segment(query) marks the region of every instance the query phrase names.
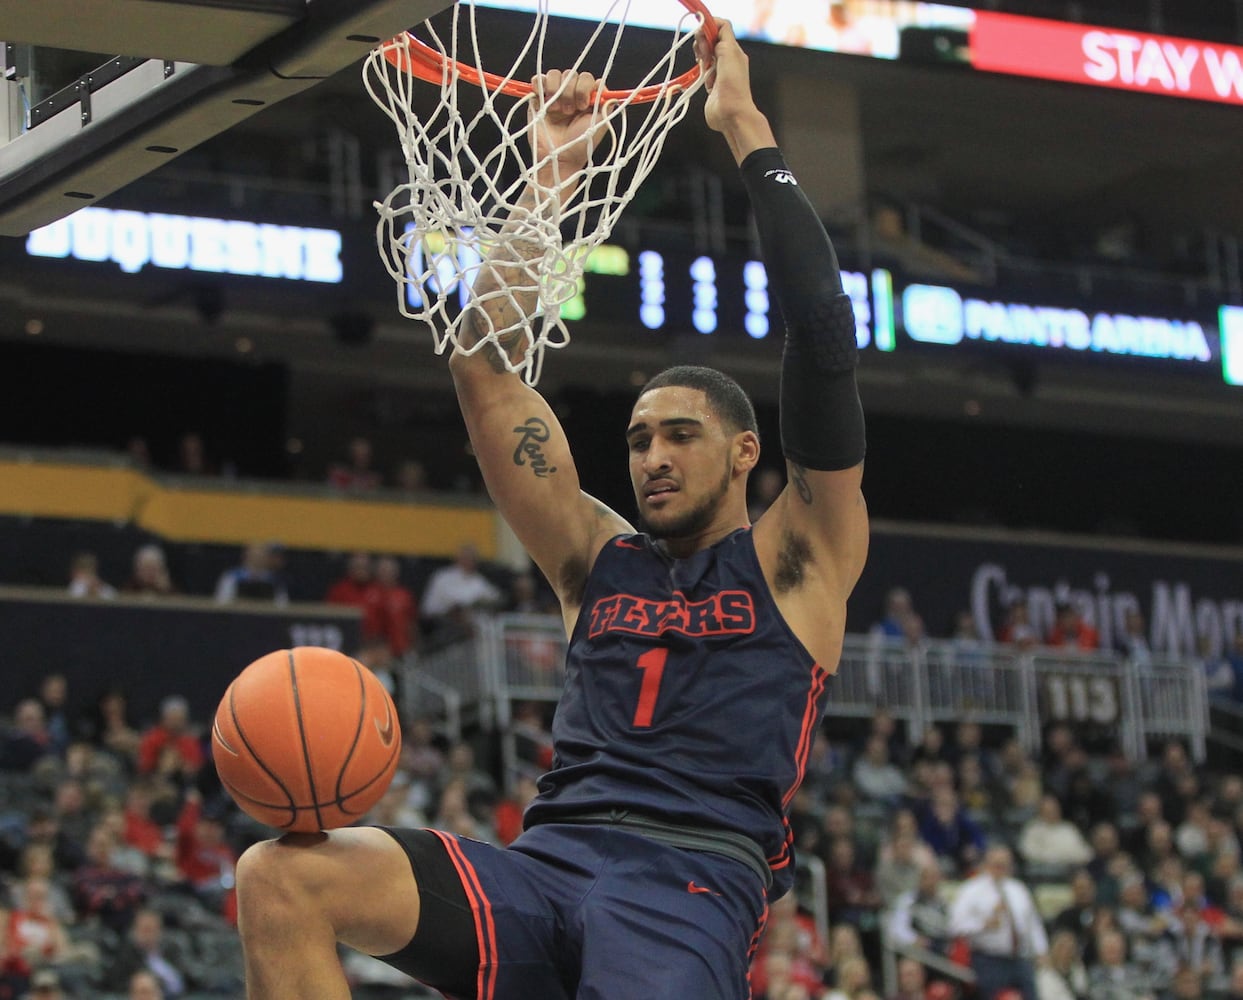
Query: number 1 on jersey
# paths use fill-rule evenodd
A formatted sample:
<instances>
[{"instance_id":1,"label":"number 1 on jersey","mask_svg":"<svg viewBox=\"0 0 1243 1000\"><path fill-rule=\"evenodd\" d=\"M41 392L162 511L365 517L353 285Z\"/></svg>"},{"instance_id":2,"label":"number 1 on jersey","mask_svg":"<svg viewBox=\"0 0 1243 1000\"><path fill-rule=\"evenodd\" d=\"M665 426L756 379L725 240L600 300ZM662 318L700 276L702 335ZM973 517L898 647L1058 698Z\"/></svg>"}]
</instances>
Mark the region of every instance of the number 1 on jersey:
<instances>
[{"instance_id":1,"label":"number 1 on jersey","mask_svg":"<svg viewBox=\"0 0 1243 1000\"><path fill-rule=\"evenodd\" d=\"M637 728L646 728L651 726L654 711L668 653L665 647L656 647L642 654L636 661L636 667L643 671L639 699L632 725Z\"/></svg>"}]
</instances>

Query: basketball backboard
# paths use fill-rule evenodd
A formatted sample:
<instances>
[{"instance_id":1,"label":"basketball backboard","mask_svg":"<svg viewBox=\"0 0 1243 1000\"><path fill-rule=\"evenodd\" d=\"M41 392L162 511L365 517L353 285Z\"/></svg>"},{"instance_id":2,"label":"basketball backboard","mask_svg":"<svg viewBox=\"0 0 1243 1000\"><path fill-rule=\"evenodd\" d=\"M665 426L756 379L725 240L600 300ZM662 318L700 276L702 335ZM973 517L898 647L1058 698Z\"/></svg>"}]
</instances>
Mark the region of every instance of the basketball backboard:
<instances>
[{"instance_id":1,"label":"basketball backboard","mask_svg":"<svg viewBox=\"0 0 1243 1000\"><path fill-rule=\"evenodd\" d=\"M49 0L0 0L0 235L23 235L97 201L258 111L301 92L361 60L373 46L450 6L453 0L249 0L225 5L213 0Z\"/></svg>"}]
</instances>

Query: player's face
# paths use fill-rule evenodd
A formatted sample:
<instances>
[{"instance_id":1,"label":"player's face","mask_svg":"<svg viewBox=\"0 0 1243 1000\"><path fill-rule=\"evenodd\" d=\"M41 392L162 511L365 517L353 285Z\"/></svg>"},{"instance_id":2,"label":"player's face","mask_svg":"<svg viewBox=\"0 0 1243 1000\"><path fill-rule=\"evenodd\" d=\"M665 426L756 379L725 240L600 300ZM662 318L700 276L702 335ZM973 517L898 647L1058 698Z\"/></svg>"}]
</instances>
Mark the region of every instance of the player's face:
<instances>
[{"instance_id":1,"label":"player's face","mask_svg":"<svg viewBox=\"0 0 1243 1000\"><path fill-rule=\"evenodd\" d=\"M673 385L648 391L637 401L627 433L631 476L641 526L656 538L685 538L701 534L711 526L724 502L734 476L730 434L708 404L703 391Z\"/></svg>"}]
</instances>

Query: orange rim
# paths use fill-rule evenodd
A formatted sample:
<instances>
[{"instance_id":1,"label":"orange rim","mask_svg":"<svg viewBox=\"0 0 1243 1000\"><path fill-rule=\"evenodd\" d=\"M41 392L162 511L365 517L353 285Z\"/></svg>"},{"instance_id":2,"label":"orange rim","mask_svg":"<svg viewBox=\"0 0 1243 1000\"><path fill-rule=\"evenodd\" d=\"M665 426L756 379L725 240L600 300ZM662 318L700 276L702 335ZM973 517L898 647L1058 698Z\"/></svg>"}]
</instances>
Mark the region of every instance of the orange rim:
<instances>
[{"instance_id":1,"label":"orange rim","mask_svg":"<svg viewBox=\"0 0 1243 1000\"><path fill-rule=\"evenodd\" d=\"M398 69L424 81L440 85L447 76L447 64L454 62L461 79L487 90L521 98L531 96L534 90L529 83L503 77L487 72L480 72L477 68L462 62L449 60L439 52L407 32L392 39L384 48L385 59ZM697 65L665 84L660 84L634 89L607 90L600 92L598 99L604 101L626 101L637 104L650 103L658 99L669 89L683 89L694 84L701 72ZM711 13L701 0L679 0L686 9L701 16L707 41L715 47L717 39L717 27Z\"/></svg>"}]
</instances>

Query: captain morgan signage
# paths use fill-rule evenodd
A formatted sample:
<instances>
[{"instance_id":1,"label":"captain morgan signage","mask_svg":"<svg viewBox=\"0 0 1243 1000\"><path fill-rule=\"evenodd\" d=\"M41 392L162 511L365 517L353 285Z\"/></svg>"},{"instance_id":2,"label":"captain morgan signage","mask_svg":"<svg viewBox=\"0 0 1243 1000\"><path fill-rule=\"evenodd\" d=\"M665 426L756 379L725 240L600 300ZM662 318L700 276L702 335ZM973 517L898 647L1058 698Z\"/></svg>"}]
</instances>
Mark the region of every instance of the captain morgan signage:
<instances>
[{"instance_id":1,"label":"captain morgan signage","mask_svg":"<svg viewBox=\"0 0 1243 1000\"><path fill-rule=\"evenodd\" d=\"M1053 541L1028 541L1017 535L893 528L877 524L870 542L868 564L851 601L849 630L866 631L880 616L886 589L897 584L908 588L932 635L945 635L958 612L970 611L983 638L995 639L1010 606L1023 603L1038 634L1044 635L1052 625L1058 604L1073 604L1098 631L1102 648L1114 649L1129 610L1144 615L1148 640L1155 654L1178 658L1229 651L1243 631L1243 554L1205 554L1171 546L1103 543L1081 546Z\"/></svg>"}]
</instances>

